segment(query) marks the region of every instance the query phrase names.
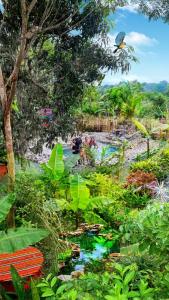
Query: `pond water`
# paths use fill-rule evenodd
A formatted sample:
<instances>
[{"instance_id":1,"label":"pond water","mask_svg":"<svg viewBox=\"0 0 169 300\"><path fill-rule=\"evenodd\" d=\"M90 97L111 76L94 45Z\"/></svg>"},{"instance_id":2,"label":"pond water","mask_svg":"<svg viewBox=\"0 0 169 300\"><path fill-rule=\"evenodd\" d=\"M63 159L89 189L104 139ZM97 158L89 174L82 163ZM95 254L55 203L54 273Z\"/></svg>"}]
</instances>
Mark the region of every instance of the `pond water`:
<instances>
[{"instance_id":1,"label":"pond water","mask_svg":"<svg viewBox=\"0 0 169 300\"><path fill-rule=\"evenodd\" d=\"M70 240L72 242L76 244L80 247L80 254L77 258L73 258L69 261L61 272L65 274L69 274L73 271L77 271L85 269L85 265L94 263L95 261L99 261L107 255L114 252L119 252L119 248L118 243L116 240L108 240L105 238L99 237L96 235L92 234L89 232L84 234L83 234L79 237L75 237Z\"/></svg>"},{"instance_id":2,"label":"pond water","mask_svg":"<svg viewBox=\"0 0 169 300\"><path fill-rule=\"evenodd\" d=\"M110 144L102 142L99 142L97 143L98 147L97 149L93 149L94 153L95 156L97 160L101 160L101 157L102 151L105 147L105 158L109 157L112 154L117 151L117 147L114 146ZM71 156L72 154L72 150L70 146L64 146L63 150L64 152L64 157L67 158Z\"/></svg>"}]
</instances>

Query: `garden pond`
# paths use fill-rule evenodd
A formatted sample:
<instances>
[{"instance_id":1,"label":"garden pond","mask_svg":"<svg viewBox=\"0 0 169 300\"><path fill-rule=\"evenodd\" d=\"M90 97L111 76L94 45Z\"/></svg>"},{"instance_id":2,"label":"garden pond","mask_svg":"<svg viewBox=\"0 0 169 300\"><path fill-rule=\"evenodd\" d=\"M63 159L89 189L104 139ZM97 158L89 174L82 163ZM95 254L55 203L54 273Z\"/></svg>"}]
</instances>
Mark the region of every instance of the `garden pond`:
<instances>
[{"instance_id":1,"label":"garden pond","mask_svg":"<svg viewBox=\"0 0 169 300\"><path fill-rule=\"evenodd\" d=\"M67 258L63 256L62 258L64 262L63 268L61 268L60 273L61 274L67 275L74 271L84 271L85 268L90 265L90 268L96 263L109 255L109 254L114 253L118 253L121 251L120 250L118 242L115 235L115 238L113 239L107 237L106 238L106 234L100 235L95 234L89 231L90 232L86 232L79 236L76 236L69 238L69 242L70 242L79 247L79 253L75 254L70 257L68 252L68 256ZM110 235L108 234L107 234L108 237Z\"/></svg>"}]
</instances>

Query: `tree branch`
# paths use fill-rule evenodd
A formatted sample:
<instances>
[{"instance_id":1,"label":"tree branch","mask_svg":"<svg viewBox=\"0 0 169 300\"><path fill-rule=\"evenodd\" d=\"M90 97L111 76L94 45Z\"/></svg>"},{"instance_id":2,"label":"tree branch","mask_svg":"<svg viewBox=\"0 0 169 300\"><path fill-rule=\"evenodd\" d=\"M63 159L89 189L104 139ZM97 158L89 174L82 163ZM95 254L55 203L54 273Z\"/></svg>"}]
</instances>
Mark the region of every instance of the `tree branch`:
<instances>
[{"instance_id":1,"label":"tree branch","mask_svg":"<svg viewBox=\"0 0 169 300\"><path fill-rule=\"evenodd\" d=\"M0 68L0 98L3 112L5 108L6 99L5 98L5 88L3 75L1 65Z\"/></svg>"},{"instance_id":2,"label":"tree branch","mask_svg":"<svg viewBox=\"0 0 169 300\"><path fill-rule=\"evenodd\" d=\"M31 13L37 2L37 0L32 0L32 1L29 6L28 9L27 14L27 18L29 18L29 16Z\"/></svg>"}]
</instances>

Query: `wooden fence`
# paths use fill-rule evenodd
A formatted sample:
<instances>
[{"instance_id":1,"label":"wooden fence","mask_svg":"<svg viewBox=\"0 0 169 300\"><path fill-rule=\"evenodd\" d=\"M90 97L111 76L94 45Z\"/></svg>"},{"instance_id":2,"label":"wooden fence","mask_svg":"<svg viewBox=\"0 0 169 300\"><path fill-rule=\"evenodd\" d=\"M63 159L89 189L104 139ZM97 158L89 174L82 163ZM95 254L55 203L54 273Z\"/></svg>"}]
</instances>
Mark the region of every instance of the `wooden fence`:
<instances>
[{"instance_id":1,"label":"wooden fence","mask_svg":"<svg viewBox=\"0 0 169 300\"><path fill-rule=\"evenodd\" d=\"M118 123L117 119L110 118L106 117L98 117L84 116L84 117L77 120L77 130L82 132L86 131L91 132L110 132L114 131L117 127Z\"/></svg>"}]
</instances>

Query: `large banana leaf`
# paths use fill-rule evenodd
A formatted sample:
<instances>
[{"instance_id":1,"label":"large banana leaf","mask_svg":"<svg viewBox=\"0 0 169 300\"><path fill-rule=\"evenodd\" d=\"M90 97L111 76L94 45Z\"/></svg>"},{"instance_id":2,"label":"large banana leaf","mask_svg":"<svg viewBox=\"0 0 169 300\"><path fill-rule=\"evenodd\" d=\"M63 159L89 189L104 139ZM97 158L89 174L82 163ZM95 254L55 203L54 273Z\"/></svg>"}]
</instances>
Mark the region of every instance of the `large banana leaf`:
<instances>
[{"instance_id":1,"label":"large banana leaf","mask_svg":"<svg viewBox=\"0 0 169 300\"><path fill-rule=\"evenodd\" d=\"M63 153L63 148L61 144L57 144L53 149L49 160L47 164L47 167L51 170L55 180L59 180L62 176L64 172L64 168Z\"/></svg>"},{"instance_id":2,"label":"large banana leaf","mask_svg":"<svg viewBox=\"0 0 169 300\"><path fill-rule=\"evenodd\" d=\"M90 200L89 198L90 196L89 190L86 186L86 182L83 180L81 176L77 174L70 177L70 190L71 196L73 200L70 205L72 210L76 212L78 209L85 210Z\"/></svg>"},{"instance_id":3,"label":"large banana leaf","mask_svg":"<svg viewBox=\"0 0 169 300\"><path fill-rule=\"evenodd\" d=\"M11 253L21 249L23 249L30 245L34 244L38 242L42 239L48 236L49 232L46 230L42 229L30 228L21 227L17 229L10 229L6 232L4 231L0 231L0 253Z\"/></svg>"},{"instance_id":4,"label":"large banana leaf","mask_svg":"<svg viewBox=\"0 0 169 300\"><path fill-rule=\"evenodd\" d=\"M2 222L6 217L11 207L15 200L15 195L13 194L8 194L8 195L0 199L0 222Z\"/></svg>"},{"instance_id":5,"label":"large banana leaf","mask_svg":"<svg viewBox=\"0 0 169 300\"><path fill-rule=\"evenodd\" d=\"M133 118L132 121L135 126L141 133L147 137L149 137L149 133L146 128L142 123L137 120Z\"/></svg>"}]
</instances>

